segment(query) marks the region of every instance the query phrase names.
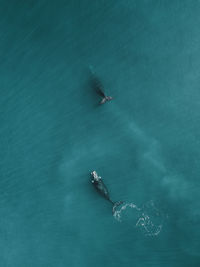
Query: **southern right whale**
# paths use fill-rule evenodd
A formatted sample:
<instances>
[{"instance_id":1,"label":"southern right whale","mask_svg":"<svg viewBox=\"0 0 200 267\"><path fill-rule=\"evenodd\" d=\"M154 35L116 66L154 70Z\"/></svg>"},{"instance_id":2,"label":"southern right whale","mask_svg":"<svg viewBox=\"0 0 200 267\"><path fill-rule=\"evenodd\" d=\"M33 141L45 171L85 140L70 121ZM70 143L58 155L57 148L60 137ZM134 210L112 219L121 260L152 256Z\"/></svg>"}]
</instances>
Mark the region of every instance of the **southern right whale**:
<instances>
[{"instance_id":1,"label":"southern right whale","mask_svg":"<svg viewBox=\"0 0 200 267\"><path fill-rule=\"evenodd\" d=\"M108 101L110 101L114 98L110 96L108 96L106 95L104 90L104 86L103 85L97 76L96 76L92 66L90 66L90 70L92 78L92 86L96 92L102 99L99 104L101 105L107 102Z\"/></svg>"},{"instance_id":2,"label":"southern right whale","mask_svg":"<svg viewBox=\"0 0 200 267\"><path fill-rule=\"evenodd\" d=\"M92 183L99 193L113 205L113 209L112 210L114 214L116 207L122 204L124 202L122 201L113 202L110 198L109 193L103 181L101 180L103 179L99 176L98 175L96 171L92 171L91 174L92 177L91 180Z\"/></svg>"}]
</instances>

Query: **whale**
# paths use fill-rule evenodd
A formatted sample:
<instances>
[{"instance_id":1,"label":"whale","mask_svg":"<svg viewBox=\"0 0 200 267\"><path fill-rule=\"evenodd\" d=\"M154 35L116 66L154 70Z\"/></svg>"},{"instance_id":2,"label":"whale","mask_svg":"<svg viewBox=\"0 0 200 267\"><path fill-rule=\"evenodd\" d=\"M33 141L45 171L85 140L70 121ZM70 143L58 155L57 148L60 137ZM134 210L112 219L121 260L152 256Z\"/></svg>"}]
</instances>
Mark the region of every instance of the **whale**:
<instances>
[{"instance_id":1,"label":"whale","mask_svg":"<svg viewBox=\"0 0 200 267\"><path fill-rule=\"evenodd\" d=\"M123 201L118 201L116 202L112 201L110 197L109 192L101 177L101 176L98 175L96 171L92 171L91 174L91 182L98 192L107 200L112 204L112 212L114 213L117 207L123 203Z\"/></svg>"},{"instance_id":2,"label":"whale","mask_svg":"<svg viewBox=\"0 0 200 267\"><path fill-rule=\"evenodd\" d=\"M110 96L108 96L105 94L103 86L101 82L97 77L93 77L93 82L92 80L93 85L92 86L96 92L102 99L99 104L101 105L107 102L108 101L110 101L114 98Z\"/></svg>"},{"instance_id":3,"label":"whale","mask_svg":"<svg viewBox=\"0 0 200 267\"><path fill-rule=\"evenodd\" d=\"M92 87L101 98L102 98L99 104L101 105L107 103L105 102L110 101L114 98L113 97L109 96L106 95L104 89L104 87L102 83L98 77L96 75L94 71L92 66L90 66L91 78L91 85Z\"/></svg>"}]
</instances>

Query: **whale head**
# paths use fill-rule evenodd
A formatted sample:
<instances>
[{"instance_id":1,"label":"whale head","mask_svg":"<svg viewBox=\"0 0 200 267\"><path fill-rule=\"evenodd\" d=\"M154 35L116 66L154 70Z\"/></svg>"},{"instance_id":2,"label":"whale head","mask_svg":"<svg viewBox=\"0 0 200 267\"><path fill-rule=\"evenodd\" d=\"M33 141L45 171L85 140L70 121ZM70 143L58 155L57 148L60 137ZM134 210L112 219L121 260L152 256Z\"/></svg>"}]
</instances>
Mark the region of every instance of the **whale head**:
<instances>
[{"instance_id":1,"label":"whale head","mask_svg":"<svg viewBox=\"0 0 200 267\"><path fill-rule=\"evenodd\" d=\"M92 183L97 182L101 179L100 175L99 177L96 171L92 171L91 173L92 179L91 178Z\"/></svg>"}]
</instances>

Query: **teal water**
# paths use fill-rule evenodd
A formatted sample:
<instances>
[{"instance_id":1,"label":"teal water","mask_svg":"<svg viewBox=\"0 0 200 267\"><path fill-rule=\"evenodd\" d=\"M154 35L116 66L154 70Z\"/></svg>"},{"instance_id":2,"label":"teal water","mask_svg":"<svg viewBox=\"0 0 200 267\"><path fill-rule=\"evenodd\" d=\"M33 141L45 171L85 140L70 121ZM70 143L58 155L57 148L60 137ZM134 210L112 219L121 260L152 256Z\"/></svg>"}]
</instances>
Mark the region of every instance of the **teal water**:
<instances>
[{"instance_id":1,"label":"teal water","mask_svg":"<svg viewBox=\"0 0 200 267\"><path fill-rule=\"evenodd\" d=\"M98 0L20 1L14 0L10 2L2 0L0 11L0 150L0 267L61 267L65 266L80 267L129 267L133 266L174 267L200 266L200 208L199 183L200 161L200 29L200 1L120 0ZM90 174L91 170L96 170L106 184L113 200L122 200L135 205L139 209L129 207L121 212L121 222L112 216L112 206L96 192L90 182ZM107 93L115 99L103 106L98 106L99 99L92 89L90 83L91 76L90 65L101 81ZM158 233L153 227L160 227Z\"/></svg>"}]
</instances>

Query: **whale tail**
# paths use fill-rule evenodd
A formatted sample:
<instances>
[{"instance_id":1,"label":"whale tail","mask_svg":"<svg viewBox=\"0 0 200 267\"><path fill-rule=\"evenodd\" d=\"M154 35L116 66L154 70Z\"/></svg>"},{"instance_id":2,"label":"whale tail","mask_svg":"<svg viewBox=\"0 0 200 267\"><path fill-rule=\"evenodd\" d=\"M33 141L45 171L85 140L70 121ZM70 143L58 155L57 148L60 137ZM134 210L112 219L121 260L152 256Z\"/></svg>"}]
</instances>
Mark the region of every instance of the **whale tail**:
<instances>
[{"instance_id":1,"label":"whale tail","mask_svg":"<svg viewBox=\"0 0 200 267\"><path fill-rule=\"evenodd\" d=\"M115 202L112 202L113 205L112 212L114 215L116 208L122 204L123 204L123 201L119 201Z\"/></svg>"},{"instance_id":2,"label":"whale tail","mask_svg":"<svg viewBox=\"0 0 200 267\"><path fill-rule=\"evenodd\" d=\"M106 96L104 93L104 96L100 103L101 106L103 104L107 101L109 101L113 99L111 96Z\"/></svg>"}]
</instances>

